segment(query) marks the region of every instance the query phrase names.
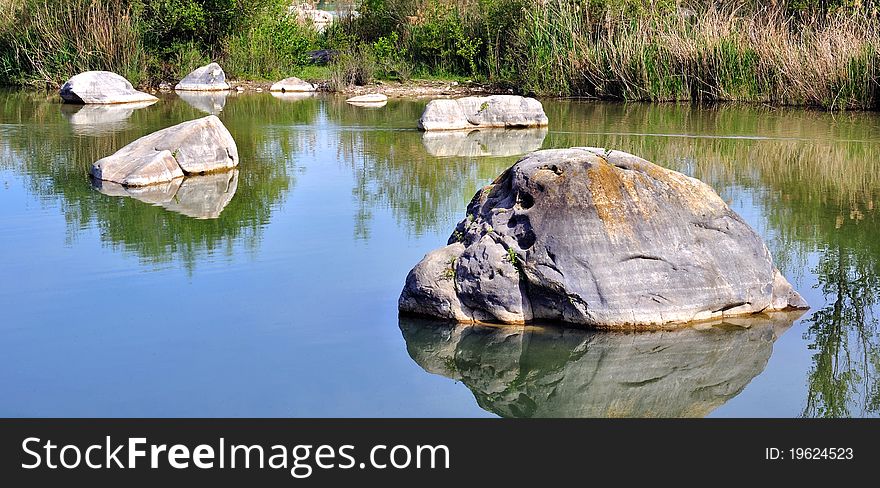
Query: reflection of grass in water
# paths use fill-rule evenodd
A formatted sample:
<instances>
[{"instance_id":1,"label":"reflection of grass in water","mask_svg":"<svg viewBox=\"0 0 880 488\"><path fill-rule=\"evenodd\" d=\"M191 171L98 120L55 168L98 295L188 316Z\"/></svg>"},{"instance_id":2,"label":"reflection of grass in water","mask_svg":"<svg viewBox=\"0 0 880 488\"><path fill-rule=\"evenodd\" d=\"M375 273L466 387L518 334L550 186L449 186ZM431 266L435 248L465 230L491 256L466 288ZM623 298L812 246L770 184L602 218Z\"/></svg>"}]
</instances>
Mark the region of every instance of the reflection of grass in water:
<instances>
[{"instance_id":1,"label":"reflection of grass in water","mask_svg":"<svg viewBox=\"0 0 880 488\"><path fill-rule=\"evenodd\" d=\"M369 238L369 228L373 209L379 207L390 208L396 219L405 230L419 236L429 231L446 232L449 221L464 213L464 205L482 184L492 179L517 158L438 158L427 155L421 139L421 133L415 130L415 124L427 102L413 103L392 101L381 110L368 110L352 108L339 98L327 100L327 114L331 120L344 128L339 131L339 158L354 171L355 185L353 192L359 206L355 219L355 237L365 239Z\"/></svg>"}]
</instances>

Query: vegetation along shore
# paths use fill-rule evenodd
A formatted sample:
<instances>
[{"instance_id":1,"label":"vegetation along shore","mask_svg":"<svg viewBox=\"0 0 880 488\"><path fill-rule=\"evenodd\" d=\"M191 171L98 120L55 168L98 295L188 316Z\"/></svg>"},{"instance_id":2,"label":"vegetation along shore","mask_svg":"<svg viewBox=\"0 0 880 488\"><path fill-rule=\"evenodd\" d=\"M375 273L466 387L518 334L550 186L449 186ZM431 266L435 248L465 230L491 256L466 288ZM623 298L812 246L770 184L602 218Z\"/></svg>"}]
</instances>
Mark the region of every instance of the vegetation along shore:
<instances>
[{"instance_id":1,"label":"vegetation along shore","mask_svg":"<svg viewBox=\"0 0 880 488\"><path fill-rule=\"evenodd\" d=\"M352 92L379 81L381 90L396 90L402 94L429 95L489 91L633 101L733 101L843 109L880 109L880 25L877 2L870 0L685 1L663 0L345 0L320 7L334 11L333 23L318 26L297 14L295 0L0 0L0 84L56 88L72 75L88 70L113 70L143 88L156 89L209 62L218 61L234 83L251 88L292 75L318 82L326 90Z\"/></svg>"}]
</instances>

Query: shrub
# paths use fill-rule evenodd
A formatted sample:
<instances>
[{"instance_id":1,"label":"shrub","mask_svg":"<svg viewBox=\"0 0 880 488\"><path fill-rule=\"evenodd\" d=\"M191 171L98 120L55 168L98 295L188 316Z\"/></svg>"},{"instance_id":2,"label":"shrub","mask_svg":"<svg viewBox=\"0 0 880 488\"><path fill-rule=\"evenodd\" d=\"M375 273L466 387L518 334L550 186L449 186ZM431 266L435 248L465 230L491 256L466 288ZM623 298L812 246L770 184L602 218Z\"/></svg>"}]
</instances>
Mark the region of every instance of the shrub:
<instances>
[{"instance_id":1,"label":"shrub","mask_svg":"<svg viewBox=\"0 0 880 488\"><path fill-rule=\"evenodd\" d=\"M330 67L330 88L334 90L340 90L346 87L354 85L362 86L371 82L375 75L376 69L376 61L371 47L365 43L359 46L339 53L333 62Z\"/></svg>"},{"instance_id":2,"label":"shrub","mask_svg":"<svg viewBox=\"0 0 880 488\"><path fill-rule=\"evenodd\" d=\"M276 5L267 7L257 15L243 32L231 35L225 45L224 67L232 76L256 79L269 79L289 76L308 63L306 52L319 47L319 35L312 26L299 23L293 16L287 14L286 9Z\"/></svg>"}]
</instances>

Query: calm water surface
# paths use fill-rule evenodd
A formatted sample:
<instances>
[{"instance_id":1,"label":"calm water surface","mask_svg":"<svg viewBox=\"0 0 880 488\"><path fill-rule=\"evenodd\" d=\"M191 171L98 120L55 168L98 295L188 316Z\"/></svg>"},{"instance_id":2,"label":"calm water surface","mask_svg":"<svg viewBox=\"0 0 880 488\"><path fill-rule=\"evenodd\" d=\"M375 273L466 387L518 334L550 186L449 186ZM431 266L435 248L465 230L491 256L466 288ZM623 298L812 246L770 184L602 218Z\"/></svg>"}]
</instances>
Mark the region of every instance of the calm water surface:
<instances>
[{"instance_id":1,"label":"calm water surface","mask_svg":"<svg viewBox=\"0 0 880 488\"><path fill-rule=\"evenodd\" d=\"M569 415L875 416L880 409L878 299L880 292L880 118L870 114L833 115L807 111L733 107L699 109L683 106L655 106L546 101L551 131L427 137L414 129L426 101L393 101L379 109L352 108L336 97L278 99L266 94L183 100L173 96L141 109L62 106L41 95L0 91L0 412L0 416L557 416ZM445 243L473 193L530 149L595 145L631 152L708 182L765 238L781 270L813 306L804 316L648 334L593 333L561 328L452 327L397 317L396 301L407 271L428 251ZM203 110L217 111L237 142L242 163L237 172L138 193L110 187L94 188L86 175L91 162L154 130L204 115Z\"/></svg>"}]
</instances>

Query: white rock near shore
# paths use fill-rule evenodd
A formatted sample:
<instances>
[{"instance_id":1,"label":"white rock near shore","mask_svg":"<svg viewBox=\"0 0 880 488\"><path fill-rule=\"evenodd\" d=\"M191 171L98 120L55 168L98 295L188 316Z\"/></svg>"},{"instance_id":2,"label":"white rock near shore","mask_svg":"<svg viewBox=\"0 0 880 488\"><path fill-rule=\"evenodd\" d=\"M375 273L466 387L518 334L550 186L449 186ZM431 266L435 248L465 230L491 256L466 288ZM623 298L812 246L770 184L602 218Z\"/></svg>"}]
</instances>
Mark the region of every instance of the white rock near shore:
<instances>
[{"instance_id":1,"label":"white rock near shore","mask_svg":"<svg viewBox=\"0 0 880 488\"><path fill-rule=\"evenodd\" d=\"M373 93L352 97L347 99L346 102L353 105L370 106L380 106L387 103L388 99L386 95L379 93Z\"/></svg>"},{"instance_id":2,"label":"white rock near shore","mask_svg":"<svg viewBox=\"0 0 880 488\"><path fill-rule=\"evenodd\" d=\"M456 99L436 99L428 103L418 123L419 128L426 131L449 130L471 130L479 128L519 128L548 126L548 120L541 103L537 99L511 95L493 95L482 97L467 97Z\"/></svg>"},{"instance_id":3,"label":"white rock near shore","mask_svg":"<svg viewBox=\"0 0 880 488\"><path fill-rule=\"evenodd\" d=\"M226 83L225 74L222 68L216 63L211 63L195 70L190 73L175 86L174 90L191 91L210 91L229 90L230 86Z\"/></svg>"},{"instance_id":4,"label":"white rock near shore","mask_svg":"<svg viewBox=\"0 0 880 488\"><path fill-rule=\"evenodd\" d=\"M465 322L481 321L515 323L535 321L557 321L599 327L645 327L809 307L774 266L770 253L760 236L705 183L623 152L596 148L546 149L526 156L477 193L467 208L467 217L459 223L445 246L431 252L411 270L399 300L399 311Z\"/></svg>"},{"instance_id":5,"label":"white rock near shore","mask_svg":"<svg viewBox=\"0 0 880 488\"><path fill-rule=\"evenodd\" d=\"M59 94L66 103L87 104L115 104L141 102L154 102L158 100L155 96L136 90L128 80L118 74L107 71L87 71L74 76L67 81L60 89Z\"/></svg>"},{"instance_id":6,"label":"white rock near shore","mask_svg":"<svg viewBox=\"0 0 880 488\"><path fill-rule=\"evenodd\" d=\"M236 143L230 134L217 116L212 115L186 122L161 130L140 138L127 145L112 155L96 161L91 168L91 173L95 178L118 183L127 186L142 186L165 182L187 175L200 174L229 169L238 165L239 161Z\"/></svg>"},{"instance_id":7,"label":"white rock near shore","mask_svg":"<svg viewBox=\"0 0 880 488\"><path fill-rule=\"evenodd\" d=\"M299 93L316 92L316 86L311 83L307 82L296 77L289 77L275 83L270 87L270 91L286 93L288 92Z\"/></svg>"}]
</instances>

